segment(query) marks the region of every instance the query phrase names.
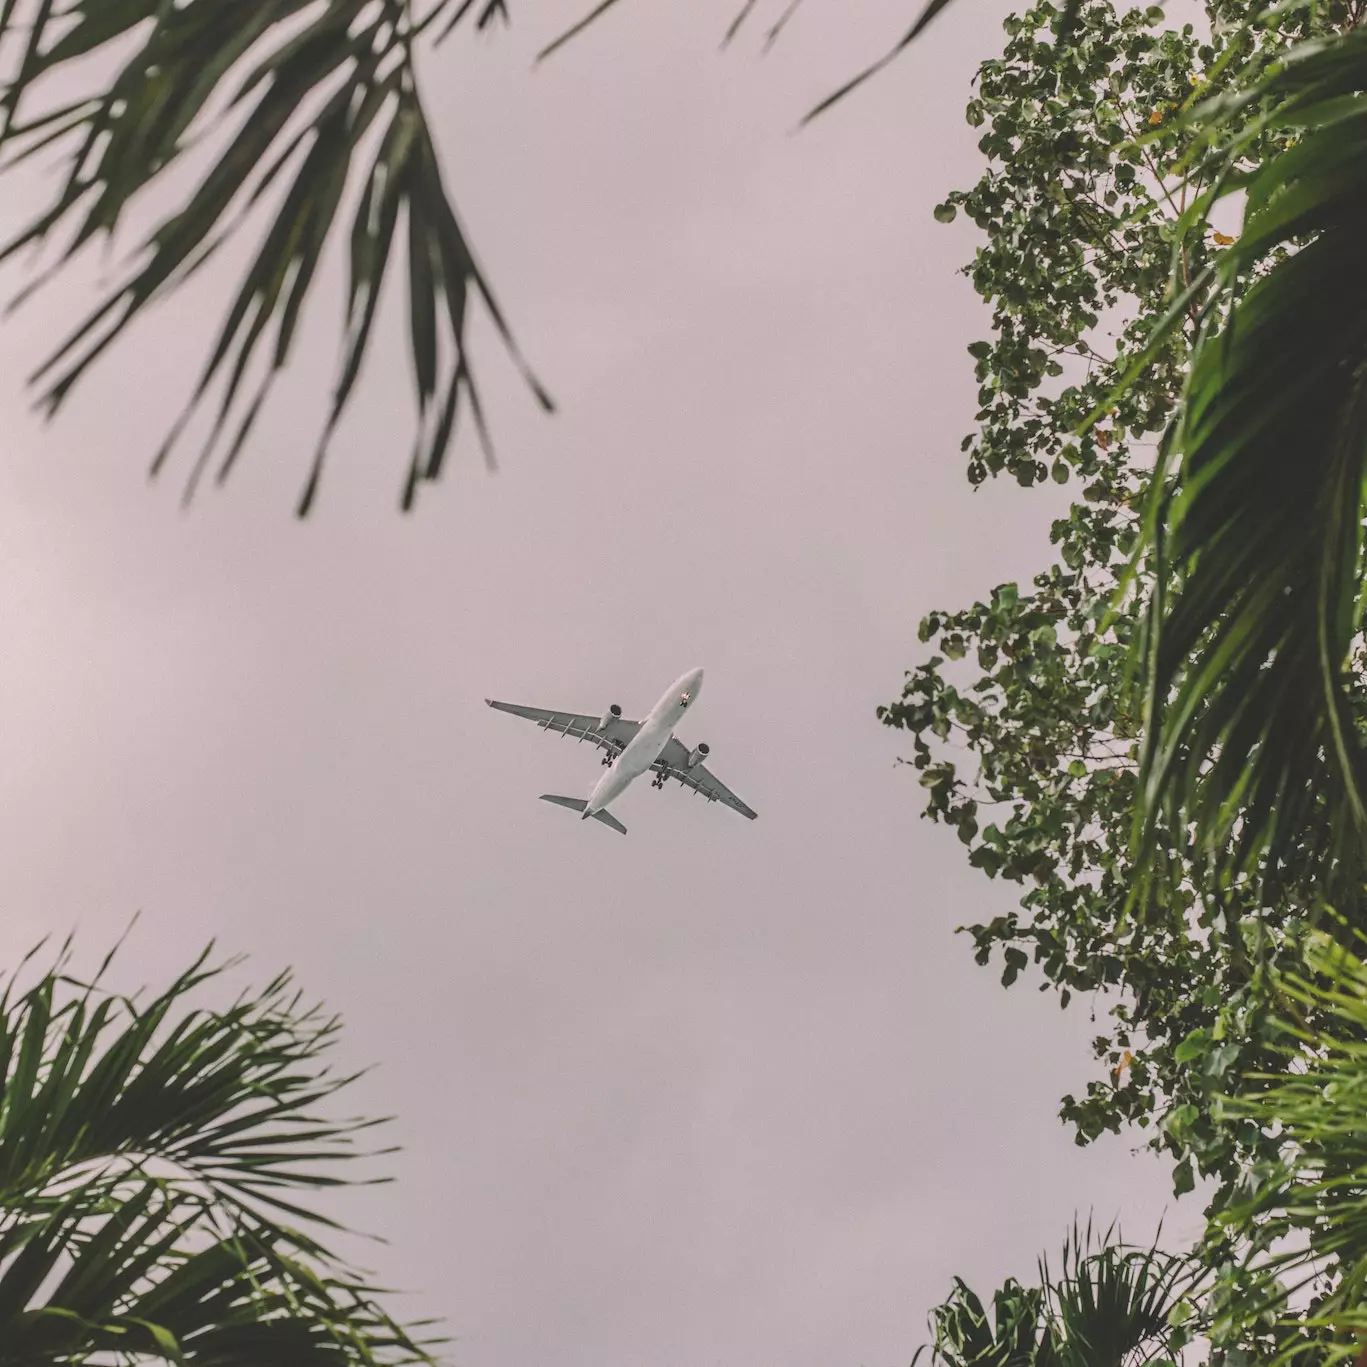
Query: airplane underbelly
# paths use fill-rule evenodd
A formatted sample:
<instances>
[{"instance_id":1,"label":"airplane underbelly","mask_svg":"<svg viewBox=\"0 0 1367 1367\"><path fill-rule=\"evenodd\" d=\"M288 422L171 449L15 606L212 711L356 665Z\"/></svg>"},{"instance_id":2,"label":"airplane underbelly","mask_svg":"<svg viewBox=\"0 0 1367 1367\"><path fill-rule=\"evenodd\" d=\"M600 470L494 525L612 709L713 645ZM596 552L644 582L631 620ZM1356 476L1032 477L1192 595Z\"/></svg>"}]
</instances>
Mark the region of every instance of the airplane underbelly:
<instances>
[{"instance_id":1,"label":"airplane underbelly","mask_svg":"<svg viewBox=\"0 0 1367 1367\"><path fill-rule=\"evenodd\" d=\"M647 731L644 727L628 745L614 765L614 769L634 778L648 771L663 750L669 739L670 732L666 729L659 732Z\"/></svg>"},{"instance_id":2,"label":"airplane underbelly","mask_svg":"<svg viewBox=\"0 0 1367 1367\"><path fill-rule=\"evenodd\" d=\"M616 799L634 778L634 774L623 772L619 761L597 783L590 798L590 805L596 809L601 809Z\"/></svg>"}]
</instances>

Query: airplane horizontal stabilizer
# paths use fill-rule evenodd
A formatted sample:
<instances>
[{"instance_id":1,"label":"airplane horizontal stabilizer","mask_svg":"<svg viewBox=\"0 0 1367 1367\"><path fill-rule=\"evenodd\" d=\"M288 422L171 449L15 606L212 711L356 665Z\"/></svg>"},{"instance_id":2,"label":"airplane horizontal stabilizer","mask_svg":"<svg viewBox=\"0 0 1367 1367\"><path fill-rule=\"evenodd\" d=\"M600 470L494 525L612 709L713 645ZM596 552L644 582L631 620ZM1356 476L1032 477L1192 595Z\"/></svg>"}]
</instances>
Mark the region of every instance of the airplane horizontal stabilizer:
<instances>
[{"instance_id":1,"label":"airplane horizontal stabilizer","mask_svg":"<svg viewBox=\"0 0 1367 1367\"><path fill-rule=\"evenodd\" d=\"M540 795L542 800L582 813L587 805L586 800L577 798L553 795ZM592 814L594 819L623 834L627 834L627 828L607 811L599 811Z\"/></svg>"}]
</instances>

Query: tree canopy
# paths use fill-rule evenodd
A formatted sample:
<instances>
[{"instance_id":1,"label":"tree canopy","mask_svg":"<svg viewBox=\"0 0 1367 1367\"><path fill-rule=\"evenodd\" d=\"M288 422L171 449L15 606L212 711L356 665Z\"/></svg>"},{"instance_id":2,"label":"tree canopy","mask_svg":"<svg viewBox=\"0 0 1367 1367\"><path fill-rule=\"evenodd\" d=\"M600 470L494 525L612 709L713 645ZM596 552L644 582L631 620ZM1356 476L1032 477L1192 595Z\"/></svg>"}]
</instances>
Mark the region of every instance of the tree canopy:
<instances>
[{"instance_id":1,"label":"tree canopy","mask_svg":"<svg viewBox=\"0 0 1367 1367\"><path fill-rule=\"evenodd\" d=\"M966 117L981 128L990 167L975 187L952 193L936 212L942 219L966 212L987 236L970 269L975 288L992 306L992 337L970 347L980 386L977 429L963 442L970 481L1006 474L1028 487L1047 479L1080 486L1080 496L1051 532L1059 557L1028 586L1002 585L970 608L930 612L920 631L935 653L910 673L901 697L881 711L887 724L909 731L929 817L955 828L975 868L1023 886L1020 911L970 928L980 962L999 954L1008 985L1033 961L1065 1006L1077 993L1113 992L1110 1029L1095 1040L1103 1074L1063 1105L1081 1140L1137 1122L1178 1159L1177 1189L1189 1189L1197 1168L1229 1183L1249 1156L1242 1140L1212 1122L1205 1097L1263 1057L1259 966L1294 939L1318 889L1313 861L1302 858L1269 903L1241 884L1222 899L1208 895L1203 833L1175 824L1151 850L1170 870L1156 903L1132 910L1129 897L1141 873L1131 837L1144 719L1129 667L1145 600L1137 591L1118 599L1142 533L1142 510L1158 439L1178 406L1199 319L1183 316L1155 348L1149 340L1168 311L1174 248L1182 277L1200 278L1232 238L1207 222L1202 233L1184 233L1184 163L1198 136L1177 114L1195 88L1236 78L1235 53L1260 61L1313 30L1306 16L1293 13L1277 30L1257 32L1234 23L1241 11L1222 4L1214 37L1164 27L1160 10L1120 12L1102 0L1081 5L1071 48L1049 41L1059 10L1046 2L1009 21L1005 54L984 64ZM1259 134L1266 155L1290 137L1267 129ZM1148 362L1119 394L1118 382L1148 348ZM1106 417L1077 435L1099 407Z\"/></svg>"},{"instance_id":2,"label":"tree canopy","mask_svg":"<svg viewBox=\"0 0 1367 1367\"><path fill-rule=\"evenodd\" d=\"M1355 281L1365 190L1357 133L1367 105L1367 61L1357 4L1207 5L1203 23L1172 27L1168 15L1085 0L1065 13L1045 2L1008 21L1005 53L983 64L967 114L990 165L976 186L949 194L936 216L969 215L985 236L968 273L991 310L991 337L970 347L979 383L977 427L963 442L968 477L1080 485L1080 497L1051 531L1058 558L1026 586L1002 584L973 606L929 612L919 634L931 650L880 716L909 735L927 817L954 828L975 868L1022 887L1018 910L968 928L979 963L997 962L1006 986L1034 976L1066 1006L1081 992L1109 1013L1094 1045L1099 1073L1061 1105L1081 1144L1134 1124L1173 1159L1176 1193L1213 1178L1206 1237L1184 1257L1192 1279L1174 1319L1211 1342L1214 1363L1336 1359L1360 1352L1367 1161L1360 1149L1367 983L1361 963L1362 737L1367 711L1362 635L1364 438L1359 411L1366 317ZM1037 1362L1053 1352L1045 1340L983 1360Z\"/></svg>"}]
</instances>

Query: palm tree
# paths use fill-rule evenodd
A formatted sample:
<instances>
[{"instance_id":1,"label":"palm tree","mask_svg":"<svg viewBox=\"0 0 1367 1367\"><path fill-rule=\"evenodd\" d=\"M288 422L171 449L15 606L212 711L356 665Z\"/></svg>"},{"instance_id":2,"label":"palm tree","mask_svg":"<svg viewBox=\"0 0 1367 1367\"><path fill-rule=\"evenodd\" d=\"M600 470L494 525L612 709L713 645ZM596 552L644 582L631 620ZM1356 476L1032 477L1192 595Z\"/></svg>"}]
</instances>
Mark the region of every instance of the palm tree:
<instances>
[{"instance_id":1,"label":"palm tree","mask_svg":"<svg viewBox=\"0 0 1367 1367\"><path fill-rule=\"evenodd\" d=\"M217 454L220 480L232 469L277 375L289 361L297 325L349 185L361 187L349 229L349 272L343 353L329 417L298 510L311 508L328 441L348 404L366 353L380 294L403 222L418 429L404 486L404 505L411 504L418 482L437 478L463 401L484 430L466 339L470 310L482 303L511 347L511 336L454 211L418 86L415 51L428 38L440 42L469 18L479 30L508 17L504 0L436 0L422 8L407 0L257 0L107 3L0 0L0 127L0 170L56 147L65 154L65 174L50 204L0 249L0 261L56 238L64 239L49 273L59 270L99 237L109 237L193 142L216 141L220 155L179 210L159 223L136 251L121 282L35 373L51 416L90 366L154 300L199 271L227 239L274 201L274 216L230 308L190 404L153 466L159 470L194 410L217 390L210 435L189 477L189 493ZM72 69L99 51L122 59L112 82L95 86ZM552 404L527 372L541 403Z\"/></svg>"},{"instance_id":2,"label":"palm tree","mask_svg":"<svg viewBox=\"0 0 1367 1367\"><path fill-rule=\"evenodd\" d=\"M59 152L64 176L49 204L0 247L0 262L60 240L52 261L20 301L100 238L112 239L120 224L192 145L216 144L219 155L180 210L160 220L133 253L121 282L33 374L47 416L55 415L87 370L150 305L200 270L224 242L275 207L187 407L152 464L160 472L201 405L211 408L207 436L186 480L187 499L211 468L221 483L233 469L279 373L286 367L326 242L337 231L349 234L343 349L330 411L298 504L300 517L313 507L330 438L349 405L367 351L382 287L398 252L405 253L416 428L400 503L410 509L420 484L440 478L459 415L467 407L490 462L493 452L467 343L467 322L475 305L487 311L544 410L555 406L522 358L457 214L419 87L419 55L469 27L481 32L512 21L508 0L128 0L0 1L0 175L37 155ZM808 113L807 119L836 102L908 45L948 0L933 0L895 51ZM539 54L547 57L615 9L620 0L600 0ZM92 84L85 60L99 52L119 61L113 81ZM766 48L784 32L802 0L783 0L765 35ZM757 9L757 0L740 0L724 39L730 43ZM347 228L338 221L349 188L361 190Z\"/></svg>"},{"instance_id":3,"label":"palm tree","mask_svg":"<svg viewBox=\"0 0 1367 1367\"><path fill-rule=\"evenodd\" d=\"M1141 1367L1156 1359L1171 1359L1186 1339L1177 1308L1194 1287L1193 1270L1184 1260L1160 1253L1155 1246L1145 1249L1124 1246L1113 1227L1095 1239L1090 1221L1084 1233L1075 1224L1064 1246L1060 1277L1053 1278L1046 1258L1040 1260L1040 1286L1027 1288L1011 1278L995 1293L990 1320L980 1298L958 1277L950 1298L931 1311L931 1358L942 1367Z\"/></svg>"},{"instance_id":4,"label":"palm tree","mask_svg":"<svg viewBox=\"0 0 1367 1367\"><path fill-rule=\"evenodd\" d=\"M1367 1324L1367 1132L1362 1119L1367 1097L1367 964L1345 947L1343 941L1367 942L1341 923L1334 937L1315 931L1306 938L1304 971L1283 974L1278 983L1281 1008L1274 1022L1289 1068L1254 1081L1255 1087L1223 1101L1230 1118L1260 1126L1279 1137L1280 1159L1249 1171L1239 1198L1213 1220L1205 1238L1204 1260L1219 1271L1211 1301L1210 1336L1216 1346L1251 1344L1259 1360L1270 1363L1311 1362L1324 1367L1363 1355Z\"/></svg>"},{"instance_id":5,"label":"palm tree","mask_svg":"<svg viewBox=\"0 0 1367 1367\"><path fill-rule=\"evenodd\" d=\"M1140 550L1151 586L1139 649L1146 721L1137 834L1149 854L1160 823L1194 828L1205 847L1216 893L1242 877L1295 876L1292 863L1315 870L1320 887L1347 899L1358 896L1367 838L1367 778L1351 675L1361 676L1364 477L1367 473L1367 329L1361 232L1367 221L1367 182L1361 150L1367 137L1367 34L1355 27L1361 6L1343 4L1328 17L1343 29L1303 43L1252 74L1235 93L1187 110L1204 137L1187 182L1197 192L1183 229L1203 232L1211 209L1230 193L1244 194L1243 229L1211 266L1187 282L1175 275L1171 310L1153 345L1182 317L1202 323L1183 399L1155 469ZM1268 135L1277 135L1285 150L1266 156Z\"/></svg>"},{"instance_id":6,"label":"palm tree","mask_svg":"<svg viewBox=\"0 0 1367 1367\"><path fill-rule=\"evenodd\" d=\"M379 1306L374 1289L319 1242L330 1222L306 1205L309 1194L350 1182L337 1166L358 1157L354 1139L369 1123L318 1118L317 1109L353 1079L329 1070L323 1057L336 1038L338 1022L302 1005L287 974L217 1010L190 1001L232 965L203 954L159 995L144 1001L107 992L99 984L110 959L88 984L69 975L67 949L26 989L18 981L33 957L0 990L0 1363L5 1367L45 1367L92 1362L203 1364L224 1367L431 1363L427 1348Z\"/></svg>"},{"instance_id":7,"label":"palm tree","mask_svg":"<svg viewBox=\"0 0 1367 1367\"><path fill-rule=\"evenodd\" d=\"M109 239L192 145L216 145L217 158L176 213L161 219L132 254L121 281L32 375L48 417L54 415L88 369L158 299L193 276L250 220L269 219L187 407L152 465L160 471L201 405L209 408L208 433L187 478L187 498L212 467L221 482L232 471L279 373L286 368L326 243L337 231L348 233L348 277L342 353L330 411L297 509L302 517L313 507L330 438L347 409L365 358L381 292L395 256L405 253L416 428L400 503L410 509L419 486L440 476L460 412L467 408L490 459L493 455L467 341L467 323L478 305L490 316L545 410L554 404L522 359L454 207L420 89L418 55L462 30L510 22L508 0L126 0L0 1L0 174L40 154L58 153L63 175L50 203L0 247L0 262L56 242L52 261L21 300L101 238ZM545 50L545 56L613 9L616 0L604 0ZM119 62L112 81L92 83L87 59L99 53ZM347 227L340 222L348 190L360 190ZM747 0L730 27L733 36L755 4ZM769 32L775 38L797 7L790 5Z\"/></svg>"}]
</instances>

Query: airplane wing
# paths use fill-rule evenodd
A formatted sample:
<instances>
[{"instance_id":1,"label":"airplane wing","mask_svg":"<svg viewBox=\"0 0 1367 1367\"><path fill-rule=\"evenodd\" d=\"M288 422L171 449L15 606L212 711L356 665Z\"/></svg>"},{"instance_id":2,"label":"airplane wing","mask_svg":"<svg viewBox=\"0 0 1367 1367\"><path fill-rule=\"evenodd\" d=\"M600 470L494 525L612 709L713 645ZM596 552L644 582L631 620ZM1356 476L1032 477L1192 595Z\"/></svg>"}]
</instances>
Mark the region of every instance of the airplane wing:
<instances>
[{"instance_id":1,"label":"airplane wing","mask_svg":"<svg viewBox=\"0 0 1367 1367\"><path fill-rule=\"evenodd\" d=\"M533 721L545 730L582 741L587 740L615 755L623 750L640 728L641 722L619 718L610 718L606 729L600 729L601 717L528 707L486 699L490 707Z\"/></svg>"},{"instance_id":2,"label":"airplane wing","mask_svg":"<svg viewBox=\"0 0 1367 1367\"><path fill-rule=\"evenodd\" d=\"M707 797L709 801L719 801L751 820L756 819L757 813L737 797L708 770L705 764L700 762L690 768L686 762L691 751L676 737L671 737L660 757L653 766L657 773L662 772L667 777L678 779L682 784Z\"/></svg>"}]
</instances>

